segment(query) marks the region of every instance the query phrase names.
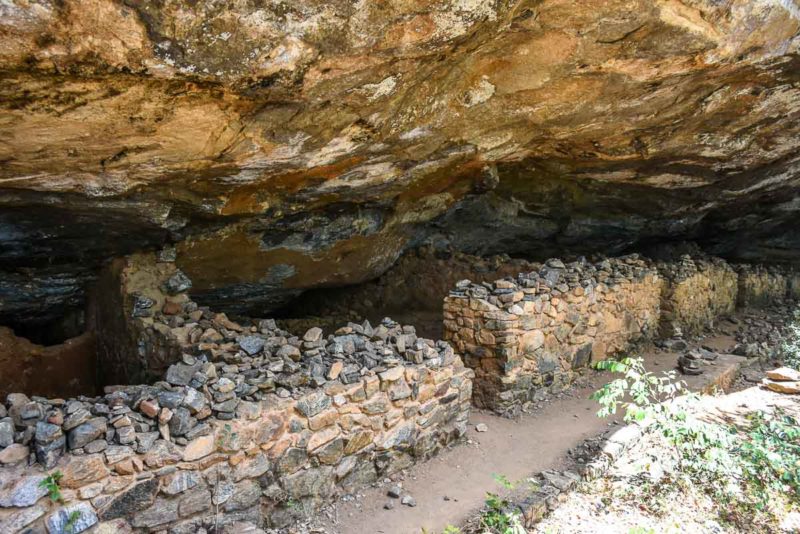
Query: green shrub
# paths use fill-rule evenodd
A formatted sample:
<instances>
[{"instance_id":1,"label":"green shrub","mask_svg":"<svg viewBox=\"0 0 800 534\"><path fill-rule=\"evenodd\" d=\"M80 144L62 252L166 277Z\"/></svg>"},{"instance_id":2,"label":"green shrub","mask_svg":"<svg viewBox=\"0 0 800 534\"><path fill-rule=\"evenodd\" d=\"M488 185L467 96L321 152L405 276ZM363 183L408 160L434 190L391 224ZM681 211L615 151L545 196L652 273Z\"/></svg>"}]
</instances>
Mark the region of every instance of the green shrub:
<instances>
[{"instance_id":1,"label":"green shrub","mask_svg":"<svg viewBox=\"0 0 800 534\"><path fill-rule=\"evenodd\" d=\"M526 534L520 513L509 509L509 502L493 492L487 492L485 500L485 509L481 515L480 522L481 530L482 534ZM516 485L508 479L505 475L499 474L494 474L493 477L498 484L507 490L513 489Z\"/></svg>"},{"instance_id":2,"label":"green shrub","mask_svg":"<svg viewBox=\"0 0 800 534\"><path fill-rule=\"evenodd\" d=\"M742 463L745 482L754 489L751 493L757 497L756 505L760 510L767 507L770 491L782 493L795 503L800 503L800 426L795 418L786 414L779 408L773 413L756 412L749 417L749 428L743 433L735 451Z\"/></svg>"},{"instance_id":3,"label":"green shrub","mask_svg":"<svg viewBox=\"0 0 800 534\"><path fill-rule=\"evenodd\" d=\"M52 502L60 502L63 500L59 483L63 476L63 474L59 471L55 471L40 481L39 486L48 491L48 495Z\"/></svg>"},{"instance_id":4,"label":"green shrub","mask_svg":"<svg viewBox=\"0 0 800 534\"><path fill-rule=\"evenodd\" d=\"M699 396L687 391L684 384L674 381L674 373L665 373L660 378L646 371L642 359L624 359L620 361L600 361L595 367L624 375L591 395L602 405L598 415L602 417L614 414L621 407L625 408L625 421L649 420L651 429L660 433L675 451L676 469L664 483L678 486L692 484L706 492L721 504L720 511L724 516L743 512L746 522L754 519L747 514L765 511L784 499L793 505L800 505L800 426L797 420L778 409L771 413L757 411L749 415L744 423L737 426L699 419L695 414Z\"/></svg>"}]
</instances>

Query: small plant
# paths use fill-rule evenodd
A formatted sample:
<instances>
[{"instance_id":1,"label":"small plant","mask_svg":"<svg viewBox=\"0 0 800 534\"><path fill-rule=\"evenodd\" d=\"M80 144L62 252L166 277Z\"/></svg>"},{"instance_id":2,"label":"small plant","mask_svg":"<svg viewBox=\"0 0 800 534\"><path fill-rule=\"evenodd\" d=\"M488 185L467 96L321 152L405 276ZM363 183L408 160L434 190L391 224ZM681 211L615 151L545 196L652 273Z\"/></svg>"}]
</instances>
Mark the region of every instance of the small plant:
<instances>
[{"instance_id":1,"label":"small plant","mask_svg":"<svg viewBox=\"0 0 800 534\"><path fill-rule=\"evenodd\" d=\"M238 433L232 431L231 425L226 423L220 433L217 440L217 447L220 449L233 449L233 444L238 438Z\"/></svg>"},{"instance_id":2,"label":"small plant","mask_svg":"<svg viewBox=\"0 0 800 534\"><path fill-rule=\"evenodd\" d=\"M79 510L75 510L70 513L64 526L64 532L67 534L74 534L77 523L80 518L82 514Z\"/></svg>"},{"instance_id":3,"label":"small plant","mask_svg":"<svg viewBox=\"0 0 800 534\"><path fill-rule=\"evenodd\" d=\"M768 505L770 491L786 494L794 503L800 503L800 426L797 420L777 408L774 414L756 412L749 417L750 425L735 450L742 459L744 480L754 489L750 492L757 497L756 507L762 511Z\"/></svg>"},{"instance_id":4,"label":"small plant","mask_svg":"<svg viewBox=\"0 0 800 534\"><path fill-rule=\"evenodd\" d=\"M508 490L514 489L515 484L510 481L505 475L501 474L493 474L493 478L497 483L503 487Z\"/></svg>"},{"instance_id":5,"label":"small plant","mask_svg":"<svg viewBox=\"0 0 800 534\"><path fill-rule=\"evenodd\" d=\"M599 370L607 370L624 376L605 385L590 397L601 405L601 409L596 413L600 417L607 417L616 413L621 406L625 409L625 422L642 421L648 418L658 419L671 408L666 403L682 393L687 393L684 382L675 382L675 371L666 372L660 377L645 370L642 358L625 358L621 360L606 360L595 363L594 367ZM623 400L628 396L630 400Z\"/></svg>"},{"instance_id":6,"label":"small plant","mask_svg":"<svg viewBox=\"0 0 800 534\"><path fill-rule=\"evenodd\" d=\"M679 470L708 479L738 476L738 470L730 455L732 445L730 429L700 420L691 414L691 409L699 400L699 396L687 390L684 382L675 381L675 371L665 372L659 377L645 370L642 358L626 358L619 361L602 361L595 364L596 368L620 373L624 376L611 382L591 396L602 405L597 416L604 417L614 414L620 406L625 408L625 422L649 420L654 430L659 431L675 449Z\"/></svg>"},{"instance_id":7,"label":"small plant","mask_svg":"<svg viewBox=\"0 0 800 534\"><path fill-rule=\"evenodd\" d=\"M696 414L698 395L687 392L684 385L673 381L674 373L665 373L662 378L645 371L642 359L624 359L618 362L599 362L595 367L623 374L591 396L601 404L598 416L608 416L624 406L626 421L649 420L653 429L659 432L674 449L675 468L660 486L653 486L638 495L657 500L662 488L677 492L691 485L702 489L720 503L720 514L752 524L756 521L769 521L769 510L781 508L775 503L782 502L792 506L800 505L800 425L797 420L776 408L773 413L757 412L750 414L745 422L735 425L699 419ZM753 515L762 512L768 512L766 517ZM637 533L647 530L630 530Z\"/></svg>"},{"instance_id":8,"label":"small plant","mask_svg":"<svg viewBox=\"0 0 800 534\"><path fill-rule=\"evenodd\" d=\"M452 525L447 525L443 531L442 530L442 534L461 534L461 529Z\"/></svg>"},{"instance_id":9,"label":"small plant","mask_svg":"<svg viewBox=\"0 0 800 534\"><path fill-rule=\"evenodd\" d=\"M59 481L63 478L63 474L59 471L55 471L47 476L39 483L39 487L44 488L47 492L52 502L63 502Z\"/></svg>"},{"instance_id":10,"label":"small plant","mask_svg":"<svg viewBox=\"0 0 800 534\"><path fill-rule=\"evenodd\" d=\"M509 502L493 492L487 492L485 500L486 510L482 513L480 520L483 531L488 534L526 534L526 531L522 525L520 513L508 510L509 506ZM516 486L505 475L499 474L494 474L493 477L496 482L508 491L512 489Z\"/></svg>"},{"instance_id":11,"label":"small plant","mask_svg":"<svg viewBox=\"0 0 800 534\"><path fill-rule=\"evenodd\" d=\"M487 510L481 515L481 525L490 532L499 532L505 534L506 530L510 527L510 519L504 510L508 505L507 501L499 497L497 494L489 492L486 496L485 503Z\"/></svg>"}]
</instances>

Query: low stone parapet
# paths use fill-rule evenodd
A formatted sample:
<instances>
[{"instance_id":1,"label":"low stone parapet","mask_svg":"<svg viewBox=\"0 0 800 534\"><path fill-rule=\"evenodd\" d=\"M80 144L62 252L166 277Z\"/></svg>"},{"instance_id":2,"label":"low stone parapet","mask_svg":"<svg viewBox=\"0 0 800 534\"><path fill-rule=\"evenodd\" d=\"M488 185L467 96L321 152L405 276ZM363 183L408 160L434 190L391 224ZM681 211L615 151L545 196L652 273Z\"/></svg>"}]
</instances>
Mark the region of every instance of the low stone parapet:
<instances>
[{"instance_id":1,"label":"low stone parapet","mask_svg":"<svg viewBox=\"0 0 800 534\"><path fill-rule=\"evenodd\" d=\"M444 336L464 356L466 365L475 370L474 405L511 415L542 391L563 389L571 380L575 370L627 348L629 344L653 334L658 326L661 282L655 270L635 255L597 263L577 262L566 265L558 260L550 260L540 271L521 274L515 279L503 279L492 283L474 284L464 280L444 301Z\"/></svg>"},{"instance_id":2,"label":"low stone parapet","mask_svg":"<svg viewBox=\"0 0 800 534\"><path fill-rule=\"evenodd\" d=\"M213 399L189 387L121 388L103 398L64 402L14 398L8 409L12 419L0 425L31 428L32 437L9 444L0 453L0 515L1 532L16 532L37 522L52 522L60 513L81 510L81 523L112 522L147 531L170 528L170 532L189 532L245 518L259 525L283 525L299 514L308 513L336 493L351 491L433 455L466 431L472 374L454 357L440 366L405 365L379 370L349 384L334 381L318 390L283 399L276 395L261 401L237 400L228 420L219 419ZM52 462L49 473L60 473L64 503L50 503L39 485L47 474L43 466L28 467L29 454L46 461L59 450L64 454ZM206 388L216 396L230 386L225 374ZM65 422L57 425L58 412L65 414ZM26 427L41 413L43 417L34 426Z\"/></svg>"}]
</instances>

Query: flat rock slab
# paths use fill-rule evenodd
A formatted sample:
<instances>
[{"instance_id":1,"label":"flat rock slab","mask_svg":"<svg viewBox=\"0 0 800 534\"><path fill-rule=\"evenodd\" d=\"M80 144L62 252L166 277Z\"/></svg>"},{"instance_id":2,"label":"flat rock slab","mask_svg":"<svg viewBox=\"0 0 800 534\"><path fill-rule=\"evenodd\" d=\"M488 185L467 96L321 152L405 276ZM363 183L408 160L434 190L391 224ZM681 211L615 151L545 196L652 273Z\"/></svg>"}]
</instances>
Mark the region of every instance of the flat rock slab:
<instances>
[{"instance_id":1,"label":"flat rock slab","mask_svg":"<svg viewBox=\"0 0 800 534\"><path fill-rule=\"evenodd\" d=\"M779 393L790 394L800 394L800 382L794 381L775 381L766 379L761 383L768 389Z\"/></svg>"},{"instance_id":2,"label":"flat rock slab","mask_svg":"<svg viewBox=\"0 0 800 534\"><path fill-rule=\"evenodd\" d=\"M782 367L780 368L768 371L766 374L768 379L775 381L784 381L795 382L800 381L800 372L794 369L786 367Z\"/></svg>"},{"instance_id":3,"label":"flat rock slab","mask_svg":"<svg viewBox=\"0 0 800 534\"><path fill-rule=\"evenodd\" d=\"M715 361L699 361L703 373L699 375L683 375L678 371L678 379L684 381L690 390L705 393L710 393L716 388L725 391L729 390L743 366L749 361L746 357L729 354L720 354ZM677 355L660 353L656 354L649 353L644 355L645 367L650 371L656 372L676 369Z\"/></svg>"}]
</instances>

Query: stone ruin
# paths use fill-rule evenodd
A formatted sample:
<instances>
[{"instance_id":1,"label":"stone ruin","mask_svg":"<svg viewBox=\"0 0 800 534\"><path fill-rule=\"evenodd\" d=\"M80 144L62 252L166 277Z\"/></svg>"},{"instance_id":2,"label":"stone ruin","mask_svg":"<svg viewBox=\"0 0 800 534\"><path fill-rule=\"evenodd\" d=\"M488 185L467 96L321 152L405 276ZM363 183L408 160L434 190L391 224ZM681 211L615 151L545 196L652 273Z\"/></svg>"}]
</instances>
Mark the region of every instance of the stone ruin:
<instances>
[{"instance_id":1,"label":"stone ruin","mask_svg":"<svg viewBox=\"0 0 800 534\"><path fill-rule=\"evenodd\" d=\"M580 261L566 265L559 260L550 260L537 272L520 274L516 279L497 280L493 283L475 284L463 280L445 300L444 311L445 339L452 342L465 359L465 363L475 370L474 405L513 415L524 403L549 390L562 389L570 383L576 370L623 350L631 343L650 336L658 327L661 284L657 271L634 255L623 259L605 260L596 264Z\"/></svg>"},{"instance_id":2,"label":"stone ruin","mask_svg":"<svg viewBox=\"0 0 800 534\"><path fill-rule=\"evenodd\" d=\"M738 274L738 285L737 304L741 307L759 307L764 306L787 295L794 300L800 298L800 273L789 271L773 266L753 265L746 264L735 266Z\"/></svg>"},{"instance_id":3,"label":"stone ruin","mask_svg":"<svg viewBox=\"0 0 800 534\"><path fill-rule=\"evenodd\" d=\"M98 337L104 340L102 369L111 377L161 377L150 384L107 386L101 396L55 400L12 393L0 408L0 533L46 526L50 533L65 532L72 517L71 531L80 532L98 523L119 530L190 532L243 520L279 526L313 510L335 494L351 491L431 456L464 434L469 413L472 375L447 343L418 338L413 328L385 319L380 325L348 324L327 337L316 327L300 338L278 328L272 319L240 324L198 305L185 294L191 282L169 261L156 261L151 255L138 255L112 264L103 283L117 286L104 303L121 303L127 313L118 318L110 307L96 325ZM49 503L42 482L49 471L62 473L63 503Z\"/></svg>"},{"instance_id":4,"label":"stone ruin","mask_svg":"<svg viewBox=\"0 0 800 534\"><path fill-rule=\"evenodd\" d=\"M679 260L672 262L660 262L656 265L662 281L661 314L661 335L665 337L683 334L697 334L719 317L732 314L736 310L737 299L738 277L736 271L724 261L718 258L694 258L684 254Z\"/></svg>"},{"instance_id":5,"label":"stone ruin","mask_svg":"<svg viewBox=\"0 0 800 534\"><path fill-rule=\"evenodd\" d=\"M798 299L799 274L795 271L773 267L739 265L734 268L719 258L683 256L672 262L652 262L636 255L593 263L582 260L566 264L558 260L549 260L540 270L488 283L460 282L444 301L444 339L451 342L475 373L473 404L505 415L516 415L528 401L537 401L548 392L561 390L571 382L576 372L593 362L624 352L638 342L657 338L698 334L720 317L732 314L737 307L762 306L787 299Z\"/></svg>"},{"instance_id":6,"label":"stone ruin","mask_svg":"<svg viewBox=\"0 0 800 534\"><path fill-rule=\"evenodd\" d=\"M503 255L482 257L464 253L447 246L424 245L401 256L393 267L378 278L358 286L310 291L302 295L281 313L280 323L301 329L307 326L320 326L327 323L341 324L349 320L377 319L387 316L412 322L418 330L428 337L438 338L442 336L442 299L459 280L469 279L475 282L491 281L538 268L536 263Z\"/></svg>"},{"instance_id":7,"label":"stone ruin","mask_svg":"<svg viewBox=\"0 0 800 534\"><path fill-rule=\"evenodd\" d=\"M301 336L292 335L273 320L234 319L199 305L188 294L192 282L174 265L172 251L138 255L114 261L99 280L90 315L98 343L98 371L105 385L102 394L63 399L11 393L0 407L0 532L101 530L188 533L242 521L279 527L315 510L334 496L352 491L430 457L465 434L471 403L507 415L517 414L525 403L567 386L581 368L663 334L696 333L716 317L733 312L736 305L758 305L798 296L799 276L792 271L746 266L731 267L720 259L684 256L677 262L653 262L636 255L594 262L549 260L529 271L490 282L459 282L444 300L444 341L424 340L413 328L392 321L349 323L326 336L319 327L311 327ZM60 473L63 502L50 502L41 483L47 474Z\"/></svg>"}]
</instances>

